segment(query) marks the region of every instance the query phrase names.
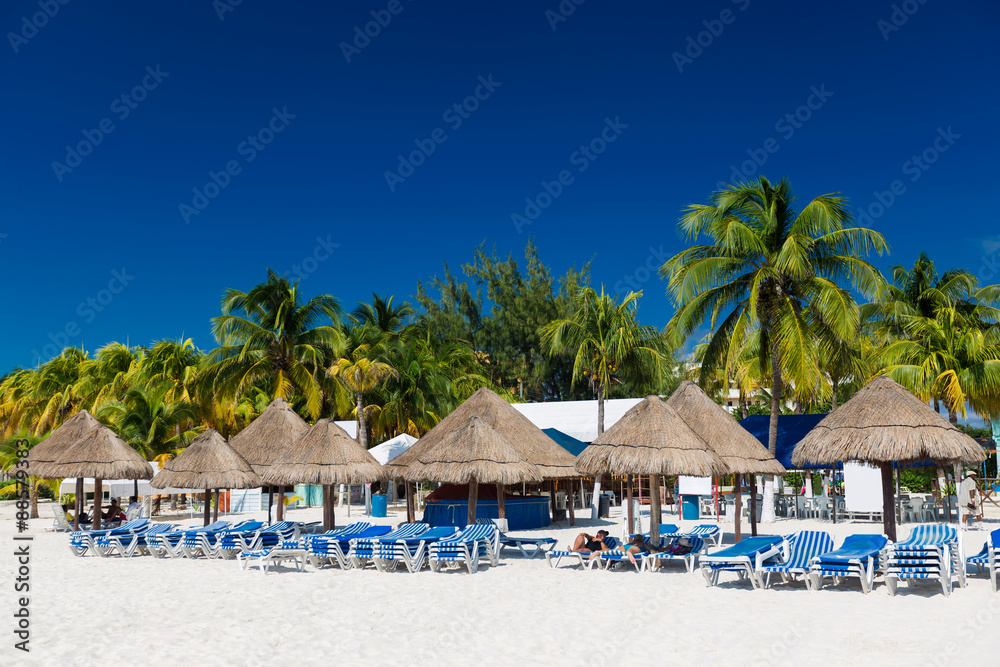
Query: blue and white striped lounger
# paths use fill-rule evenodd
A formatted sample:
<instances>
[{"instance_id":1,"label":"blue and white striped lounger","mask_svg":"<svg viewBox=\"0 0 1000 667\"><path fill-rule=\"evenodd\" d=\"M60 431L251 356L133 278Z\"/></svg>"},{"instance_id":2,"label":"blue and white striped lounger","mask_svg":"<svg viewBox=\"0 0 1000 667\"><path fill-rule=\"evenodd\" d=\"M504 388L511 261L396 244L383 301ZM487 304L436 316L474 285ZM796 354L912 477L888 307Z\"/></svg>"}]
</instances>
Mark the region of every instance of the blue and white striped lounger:
<instances>
[{"instance_id":1,"label":"blue and white striped lounger","mask_svg":"<svg viewBox=\"0 0 1000 667\"><path fill-rule=\"evenodd\" d=\"M344 569L348 569L352 566L346 556L349 551L351 539L379 537L392 531L390 526L370 526L361 531L348 534L313 535L306 543L306 550L310 561L314 567L319 568L326 564L335 564Z\"/></svg>"},{"instance_id":2,"label":"blue and white striped lounger","mask_svg":"<svg viewBox=\"0 0 1000 667\"><path fill-rule=\"evenodd\" d=\"M722 536L721 529L718 525L712 524L702 524L685 533L678 532L675 530L665 534L661 530L661 543L664 538L672 541L680 537L699 537L707 544L710 540L714 546L718 546Z\"/></svg>"},{"instance_id":3,"label":"blue and white striped lounger","mask_svg":"<svg viewBox=\"0 0 1000 667\"><path fill-rule=\"evenodd\" d=\"M991 532L981 551L975 555L967 558L967 563L976 566L977 572L981 572L983 568L986 568L990 576L992 589L995 594L998 589L998 565L1000 565L1000 529Z\"/></svg>"},{"instance_id":4,"label":"blue and white striped lounger","mask_svg":"<svg viewBox=\"0 0 1000 667\"><path fill-rule=\"evenodd\" d=\"M883 535L860 534L848 536L839 549L822 554L813 558L811 564L807 582L812 590L818 590L822 585L822 579L828 576L833 577L836 584L841 578L859 578L863 593L867 594L873 588L875 571L879 564L881 554L888 544L888 539Z\"/></svg>"},{"instance_id":5,"label":"blue and white striped lounger","mask_svg":"<svg viewBox=\"0 0 1000 667\"><path fill-rule=\"evenodd\" d=\"M706 543L701 537L693 536L685 536L691 543L691 551L685 554L673 554L668 551L653 553L642 559L642 571L654 571L659 569L662 564L678 560L683 562L688 572L692 572L696 566L698 557L707 547Z\"/></svg>"},{"instance_id":6,"label":"blue and white striped lounger","mask_svg":"<svg viewBox=\"0 0 1000 667\"><path fill-rule=\"evenodd\" d=\"M590 552L583 552L568 550L549 550L544 555L549 565L554 568L558 567L563 559L567 559L573 561L573 566L577 565L586 568L588 560L590 556ZM605 545L610 549L615 549L619 547L618 541L615 537L607 536L604 541Z\"/></svg>"},{"instance_id":7,"label":"blue and white striped lounger","mask_svg":"<svg viewBox=\"0 0 1000 667\"><path fill-rule=\"evenodd\" d=\"M832 551L834 547L834 542L830 534L824 531L801 531L786 537L790 554L784 562L764 564L758 572L758 577L764 574L763 587L768 588L770 584L770 576L774 573L779 574L785 583L792 581L797 574L806 579L811 566L812 559L822 554Z\"/></svg>"},{"instance_id":8,"label":"blue and white striped lounger","mask_svg":"<svg viewBox=\"0 0 1000 667\"><path fill-rule=\"evenodd\" d=\"M496 546L499 533L495 525L477 524L467 526L458 536L453 539L438 541L430 545L429 563L432 570L436 572L440 571L444 563L452 562L465 564L470 574L478 571L483 556L486 556L491 566L497 566Z\"/></svg>"},{"instance_id":9,"label":"blue and white striped lounger","mask_svg":"<svg viewBox=\"0 0 1000 667\"><path fill-rule=\"evenodd\" d=\"M159 534L170 532L174 526L170 524L156 524L131 534L111 534L97 537L93 550L98 556L109 557L116 552L120 557L131 558L137 550L141 549L145 552L148 538Z\"/></svg>"},{"instance_id":10,"label":"blue and white striped lounger","mask_svg":"<svg viewBox=\"0 0 1000 667\"><path fill-rule=\"evenodd\" d=\"M208 531L204 530L194 531L185 534L181 547L186 557L195 558L202 556L208 558L218 556L221 548L227 548L236 540L248 539L263 528L263 522L257 521L247 521L227 529Z\"/></svg>"},{"instance_id":11,"label":"blue and white striped lounger","mask_svg":"<svg viewBox=\"0 0 1000 667\"><path fill-rule=\"evenodd\" d=\"M88 549L94 549L98 537L113 535L130 535L144 529L149 522L149 519L136 519L115 528L85 531L74 531L70 533L70 548L74 555L79 556L84 556Z\"/></svg>"},{"instance_id":12,"label":"blue and white striped lounger","mask_svg":"<svg viewBox=\"0 0 1000 667\"><path fill-rule=\"evenodd\" d=\"M776 558L782 553L783 538L776 536L758 536L744 539L737 544L700 557L700 569L709 586L718 585L719 575L722 571L736 572L740 579L749 579L754 588L760 588L762 583L757 573L768 560Z\"/></svg>"},{"instance_id":13,"label":"blue and white striped lounger","mask_svg":"<svg viewBox=\"0 0 1000 667\"><path fill-rule=\"evenodd\" d=\"M158 558L179 558L184 557L182 546L184 536L188 532L193 532L197 530L223 530L231 526L229 521L218 521L202 528L175 530L150 536L147 542L147 548L151 555Z\"/></svg>"},{"instance_id":14,"label":"blue and white striped lounger","mask_svg":"<svg viewBox=\"0 0 1000 667\"><path fill-rule=\"evenodd\" d=\"M418 536L389 541L384 538L379 539L379 550L374 560L377 570L384 571L394 569L400 562L404 563L410 573L418 572L427 561L430 545L438 541L456 538L461 532L456 526L440 526L432 528L428 531Z\"/></svg>"},{"instance_id":15,"label":"blue and white striped lounger","mask_svg":"<svg viewBox=\"0 0 1000 667\"><path fill-rule=\"evenodd\" d=\"M344 527L332 529L323 533L308 533L303 536L303 544L308 549L311 545L312 540L316 538L323 538L327 539L332 538L355 536L365 531L374 525L369 522L355 522Z\"/></svg>"},{"instance_id":16,"label":"blue and white striped lounger","mask_svg":"<svg viewBox=\"0 0 1000 667\"><path fill-rule=\"evenodd\" d=\"M395 540L416 537L429 530L429 524L417 522L401 524L394 530L379 537L358 537L350 539L347 557L354 569L362 569L378 556L381 544L385 541L391 545Z\"/></svg>"},{"instance_id":17,"label":"blue and white striped lounger","mask_svg":"<svg viewBox=\"0 0 1000 667\"><path fill-rule=\"evenodd\" d=\"M952 579L957 576L961 587L965 586L965 566L961 540L958 532L954 527L941 524L915 526L908 539L890 546L886 552L885 580L890 596L895 595L899 580L937 579L941 584L944 594L949 595L952 588Z\"/></svg>"},{"instance_id":18,"label":"blue and white striped lounger","mask_svg":"<svg viewBox=\"0 0 1000 667\"><path fill-rule=\"evenodd\" d=\"M278 564L290 560L294 563L297 571L303 571L307 554L299 540L289 540L268 548L250 551L241 551L236 557L241 569L249 569L253 564L257 565L262 573L266 575L271 563Z\"/></svg>"}]
</instances>

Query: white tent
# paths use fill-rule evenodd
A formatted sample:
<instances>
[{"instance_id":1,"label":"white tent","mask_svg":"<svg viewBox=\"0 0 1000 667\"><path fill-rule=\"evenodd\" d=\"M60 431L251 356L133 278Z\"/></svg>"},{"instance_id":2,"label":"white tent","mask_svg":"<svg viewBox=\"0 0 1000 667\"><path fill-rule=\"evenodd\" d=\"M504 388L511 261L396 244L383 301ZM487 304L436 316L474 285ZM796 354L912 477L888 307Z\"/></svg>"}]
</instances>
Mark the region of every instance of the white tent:
<instances>
[{"instance_id":1,"label":"white tent","mask_svg":"<svg viewBox=\"0 0 1000 667\"><path fill-rule=\"evenodd\" d=\"M357 438L357 421L353 420L338 420L333 423L342 428L353 438Z\"/></svg>"},{"instance_id":2,"label":"white tent","mask_svg":"<svg viewBox=\"0 0 1000 667\"><path fill-rule=\"evenodd\" d=\"M102 483L102 489L104 493L108 493L110 497L124 497L134 495L135 481L130 479L108 480L104 479ZM203 493L205 489L185 489L168 487L164 489L154 489L150 484L150 480L138 480L138 494L141 496ZM76 478L68 478L63 480L60 486L60 494L71 494L76 492ZM84 478L84 493L91 493L95 491L95 478ZM156 462L149 462L154 475L159 472L160 468Z\"/></svg>"},{"instance_id":3,"label":"white tent","mask_svg":"<svg viewBox=\"0 0 1000 667\"><path fill-rule=\"evenodd\" d=\"M516 403L511 405L540 429L554 428L584 442L592 442L597 436L597 418L598 408L596 399L583 401L561 401L530 403ZM605 401L605 430L609 429L629 410L643 400L638 398L629 399L609 399Z\"/></svg>"},{"instance_id":4,"label":"white tent","mask_svg":"<svg viewBox=\"0 0 1000 667\"><path fill-rule=\"evenodd\" d=\"M417 438L404 433L380 444L370 449L369 452L383 466L410 448L413 444L417 442Z\"/></svg>"}]
</instances>

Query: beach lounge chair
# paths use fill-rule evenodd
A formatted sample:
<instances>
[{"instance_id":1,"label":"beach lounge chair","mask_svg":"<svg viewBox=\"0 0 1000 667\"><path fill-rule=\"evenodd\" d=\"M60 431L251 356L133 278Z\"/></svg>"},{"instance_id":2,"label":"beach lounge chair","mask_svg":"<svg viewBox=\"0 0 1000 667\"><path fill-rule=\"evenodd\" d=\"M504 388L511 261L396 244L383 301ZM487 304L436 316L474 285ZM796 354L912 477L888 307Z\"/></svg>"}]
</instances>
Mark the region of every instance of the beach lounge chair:
<instances>
[{"instance_id":1,"label":"beach lounge chair","mask_svg":"<svg viewBox=\"0 0 1000 667\"><path fill-rule=\"evenodd\" d=\"M141 530L149 523L149 519L138 519L115 528L96 530L98 531L75 531L70 533L70 547L75 556L83 556L87 551L95 546L95 542L98 537L114 534L118 535L125 534L130 534Z\"/></svg>"},{"instance_id":2,"label":"beach lounge chair","mask_svg":"<svg viewBox=\"0 0 1000 667\"><path fill-rule=\"evenodd\" d=\"M92 551L97 555L103 557L108 557L117 553L120 557L130 558L140 547L146 552L147 537L169 532L174 528L171 524L155 524L130 534L110 534L97 537Z\"/></svg>"},{"instance_id":3,"label":"beach lounge chair","mask_svg":"<svg viewBox=\"0 0 1000 667\"><path fill-rule=\"evenodd\" d=\"M678 560L683 562L688 572L692 572L697 564L697 560L700 554L707 549L707 543L700 537L696 536L682 536L691 541L691 548L689 552L681 554L667 551L652 553L642 559L642 571L651 571L658 570L663 564Z\"/></svg>"},{"instance_id":4,"label":"beach lounge chair","mask_svg":"<svg viewBox=\"0 0 1000 667\"><path fill-rule=\"evenodd\" d=\"M225 532L217 537L215 544L210 550L206 548L206 554L213 558L234 559L238 553L245 551L256 551L273 547L284 541L299 540L298 525L293 522L281 521L261 528L259 523L252 529L234 530ZM211 537L205 540L210 541Z\"/></svg>"},{"instance_id":5,"label":"beach lounge chair","mask_svg":"<svg viewBox=\"0 0 1000 667\"><path fill-rule=\"evenodd\" d=\"M776 558L782 553L783 538L776 536L759 536L745 539L734 545L700 557L700 569L709 586L717 586L720 573L724 571L736 572L740 579L749 579L755 589L763 586L757 573L768 560Z\"/></svg>"},{"instance_id":6,"label":"beach lounge chair","mask_svg":"<svg viewBox=\"0 0 1000 667\"><path fill-rule=\"evenodd\" d=\"M264 526L263 522L257 521L245 521L232 526L215 529L210 529L206 527L185 532L181 545L181 549L184 555L189 558L195 558L203 556L207 558L217 555L223 539L228 536L238 536L254 534Z\"/></svg>"},{"instance_id":7,"label":"beach lounge chair","mask_svg":"<svg viewBox=\"0 0 1000 667\"><path fill-rule=\"evenodd\" d=\"M186 533L201 530L211 530L215 531L227 529L231 523L227 521L218 521L202 528L192 529L174 530L164 533L154 534L147 539L147 551L156 558L179 558L184 557L183 546L183 539Z\"/></svg>"},{"instance_id":8,"label":"beach lounge chair","mask_svg":"<svg viewBox=\"0 0 1000 667\"><path fill-rule=\"evenodd\" d=\"M53 525L53 531L58 532L72 532L74 529L74 525L66 520L65 514L60 505L55 505L52 507L54 516ZM88 526L92 524L81 524L81 526Z\"/></svg>"},{"instance_id":9,"label":"beach lounge chair","mask_svg":"<svg viewBox=\"0 0 1000 667\"><path fill-rule=\"evenodd\" d=\"M563 559L574 561L573 565L579 565L586 568L590 554L571 550L551 550L543 553L549 565L554 568L558 567ZM610 549L615 549L619 547L619 543L616 538L609 536L604 541L606 546Z\"/></svg>"},{"instance_id":10,"label":"beach lounge chair","mask_svg":"<svg viewBox=\"0 0 1000 667\"><path fill-rule=\"evenodd\" d=\"M350 569L350 563L346 555L349 551L351 539L379 537L392 531L390 526L369 526L362 531L338 535L335 530L332 534L316 535L304 543L310 561L314 567L319 568L325 564L336 564L343 569Z\"/></svg>"},{"instance_id":11,"label":"beach lounge chair","mask_svg":"<svg viewBox=\"0 0 1000 667\"><path fill-rule=\"evenodd\" d=\"M995 594L998 589L998 566L1000 566L1000 529L992 531L981 551L973 556L967 558L967 563L976 567L977 572L981 572L983 568L986 568L990 576L992 589Z\"/></svg>"},{"instance_id":12,"label":"beach lounge chair","mask_svg":"<svg viewBox=\"0 0 1000 667\"><path fill-rule=\"evenodd\" d=\"M961 538L958 531L952 526L941 524L914 526L908 539L890 546L886 551L885 570L885 580L890 596L895 595L899 580L935 579L939 581L946 596L950 595L953 578L958 577L960 586L965 587L965 562Z\"/></svg>"},{"instance_id":13,"label":"beach lounge chair","mask_svg":"<svg viewBox=\"0 0 1000 667\"><path fill-rule=\"evenodd\" d=\"M547 537L538 538L520 537L513 537L500 533L499 537L500 551L502 554L503 549L508 548L516 549L526 558L531 558L542 556L548 551L552 550L558 542L555 538Z\"/></svg>"},{"instance_id":14,"label":"beach lounge chair","mask_svg":"<svg viewBox=\"0 0 1000 667\"><path fill-rule=\"evenodd\" d=\"M808 575L813 558L833 550L834 544L832 537L826 531L802 531L786 537L786 541L789 546L789 555L783 562L764 564L758 572L758 578L763 574L763 588L769 588L771 575L775 573L779 574L783 582L793 581L796 575L800 575L805 579Z\"/></svg>"},{"instance_id":15,"label":"beach lounge chair","mask_svg":"<svg viewBox=\"0 0 1000 667\"><path fill-rule=\"evenodd\" d=\"M310 548L312 540L316 538L326 538L324 539L339 537L356 535L365 531L374 525L369 522L354 522L345 527L337 528L321 533L307 533L302 536L303 545L307 550Z\"/></svg>"},{"instance_id":16,"label":"beach lounge chair","mask_svg":"<svg viewBox=\"0 0 1000 667\"><path fill-rule=\"evenodd\" d=\"M652 556L652 552L644 552L636 554L632 554L632 560L629 559L625 550L631 545L627 544L613 549L600 552L599 557L591 560L588 556L588 564L590 569L594 569L598 565L604 569L608 570L631 563L635 566L636 573L646 568L645 564L646 560ZM648 541L644 543L649 545Z\"/></svg>"},{"instance_id":17,"label":"beach lounge chair","mask_svg":"<svg viewBox=\"0 0 1000 667\"><path fill-rule=\"evenodd\" d=\"M461 531L457 526L441 526L432 528L419 536L397 539L391 542L382 537L379 541L380 545L379 550L374 559L375 566L379 571L394 570L400 562L404 563L410 573L418 572L427 561L430 545L438 541L456 538Z\"/></svg>"},{"instance_id":18,"label":"beach lounge chair","mask_svg":"<svg viewBox=\"0 0 1000 667\"><path fill-rule=\"evenodd\" d=\"M303 571L307 555L306 551L299 540L289 540L268 548L251 551L242 551L236 555L240 569L247 569L256 563L262 573L266 575L271 564L279 564L285 561L293 561L297 571Z\"/></svg>"},{"instance_id":19,"label":"beach lounge chair","mask_svg":"<svg viewBox=\"0 0 1000 667\"><path fill-rule=\"evenodd\" d=\"M444 563L453 562L465 564L470 574L478 571L482 557L486 556L491 566L497 566L497 557L496 552L499 533L495 525L481 524L467 526L460 534L453 539L437 541L430 545L429 562L431 569L436 572L440 571Z\"/></svg>"},{"instance_id":20,"label":"beach lounge chair","mask_svg":"<svg viewBox=\"0 0 1000 667\"><path fill-rule=\"evenodd\" d=\"M855 577L860 579L863 593L867 594L873 588L875 571L879 563L881 554L888 544L888 539L883 535L861 534L848 536L839 549L821 554L812 559L807 584L812 590L818 590L822 585L822 579L828 576L833 577L836 585L842 578Z\"/></svg>"},{"instance_id":21,"label":"beach lounge chair","mask_svg":"<svg viewBox=\"0 0 1000 667\"><path fill-rule=\"evenodd\" d=\"M661 528L661 545L680 537L697 537L702 539L707 544L710 540L714 546L718 546L722 536L721 528L717 525L713 524L702 524L685 533L677 532L676 527L671 531L665 533Z\"/></svg>"},{"instance_id":22,"label":"beach lounge chair","mask_svg":"<svg viewBox=\"0 0 1000 667\"><path fill-rule=\"evenodd\" d=\"M401 524L394 530L379 537L356 537L349 540L349 549L347 557L353 568L364 569L368 563L372 563L379 553L383 541L388 544L390 549L392 544L395 540L418 536L428 531L430 527L425 523L416 522Z\"/></svg>"}]
</instances>

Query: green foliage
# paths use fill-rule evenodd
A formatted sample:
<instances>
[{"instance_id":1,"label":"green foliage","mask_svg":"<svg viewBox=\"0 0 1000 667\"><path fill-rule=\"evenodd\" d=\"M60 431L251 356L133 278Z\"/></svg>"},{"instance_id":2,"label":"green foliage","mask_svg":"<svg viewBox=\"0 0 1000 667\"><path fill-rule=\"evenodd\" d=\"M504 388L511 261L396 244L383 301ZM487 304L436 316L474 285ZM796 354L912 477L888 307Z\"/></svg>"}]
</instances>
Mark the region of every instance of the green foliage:
<instances>
[{"instance_id":1,"label":"green foliage","mask_svg":"<svg viewBox=\"0 0 1000 667\"><path fill-rule=\"evenodd\" d=\"M975 427L964 424L958 424L957 428L973 438L992 438L992 429L987 427Z\"/></svg>"}]
</instances>

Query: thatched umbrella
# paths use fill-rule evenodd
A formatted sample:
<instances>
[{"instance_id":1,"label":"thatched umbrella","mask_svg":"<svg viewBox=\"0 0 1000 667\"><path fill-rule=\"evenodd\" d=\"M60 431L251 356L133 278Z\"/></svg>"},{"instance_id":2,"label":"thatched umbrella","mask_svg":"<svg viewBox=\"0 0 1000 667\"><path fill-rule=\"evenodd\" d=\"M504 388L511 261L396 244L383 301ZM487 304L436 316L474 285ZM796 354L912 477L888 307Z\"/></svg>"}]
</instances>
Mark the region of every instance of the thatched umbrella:
<instances>
[{"instance_id":1,"label":"thatched umbrella","mask_svg":"<svg viewBox=\"0 0 1000 667\"><path fill-rule=\"evenodd\" d=\"M386 474L381 464L340 426L328 419L321 419L290 448L283 451L280 458L274 459L262 479L263 484L276 485L310 484L323 486L324 530L335 528L334 501L334 486L340 484L356 485L374 482L386 478Z\"/></svg>"},{"instance_id":2,"label":"thatched umbrella","mask_svg":"<svg viewBox=\"0 0 1000 667\"><path fill-rule=\"evenodd\" d=\"M94 428L82 439L65 449L55 461L49 463L37 462L34 474L50 479L72 477L80 479L87 477L95 477L95 496L94 529L100 529L102 490L103 479L151 479L152 470L148 462L108 427L101 425Z\"/></svg>"},{"instance_id":3,"label":"thatched umbrella","mask_svg":"<svg viewBox=\"0 0 1000 667\"><path fill-rule=\"evenodd\" d=\"M896 542L896 532L892 477L893 462L903 463L930 460L940 463L958 463L977 464L984 460L985 454L978 444L907 390L888 377L883 376L873 380L844 404L817 424L797 445L791 458L794 465L814 464L833 465L842 461L855 461L876 465L882 470L884 529L889 539Z\"/></svg>"},{"instance_id":4,"label":"thatched umbrella","mask_svg":"<svg viewBox=\"0 0 1000 667\"><path fill-rule=\"evenodd\" d=\"M60 426L51 432L48 437L32 448L26 458L28 474L41 477L36 471L40 469L47 463L53 463L65 449L79 442L101 423L86 410L81 410L69 418ZM74 524L74 529L79 530L79 514L83 507L84 481L83 477L76 477Z\"/></svg>"},{"instance_id":5,"label":"thatched umbrella","mask_svg":"<svg viewBox=\"0 0 1000 667\"><path fill-rule=\"evenodd\" d=\"M578 457L576 467L579 472L592 475L611 473L631 475L644 474L654 477L676 475L711 476L729 471L725 463L673 408L657 396L649 396L632 408L608 430L599 436ZM651 540L655 543L659 538L659 496L657 488L651 500ZM631 480L630 476L628 499L629 525L633 522L631 502Z\"/></svg>"},{"instance_id":6,"label":"thatched umbrella","mask_svg":"<svg viewBox=\"0 0 1000 667\"><path fill-rule=\"evenodd\" d=\"M218 517L218 489L231 489L254 488L260 486L261 481L248 462L227 443L225 439L214 429L209 429L197 437L176 457L168 462L161 471L156 474L151 483L154 488L180 487L185 488L204 488L206 497L204 516L204 524L208 525L210 521L209 510L209 497L211 490L215 488L215 521Z\"/></svg>"},{"instance_id":7,"label":"thatched umbrella","mask_svg":"<svg viewBox=\"0 0 1000 667\"><path fill-rule=\"evenodd\" d=\"M503 435L478 416L471 416L457 427L446 432L438 441L434 447L417 453L409 465L401 471L403 478L410 482L431 479L447 483L469 484L468 524L475 523L479 482L494 483L501 486L508 484L543 481L544 475L540 467L523 459L517 447Z\"/></svg>"},{"instance_id":8,"label":"thatched umbrella","mask_svg":"<svg viewBox=\"0 0 1000 667\"><path fill-rule=\"evenodd\" d=\"M560 446L505 400L494 392L486 388L482 388L477 391L421 438L408 450L384 466L391 476L404 477L402 472L455 431L464 431L471 417L478 417L514 446L522 460L535 466L545 480L579 478L579 474L575 469L575 457ZM412 484L407 483L407 505L409 520L414 520ZM498 498L500 517L505 517L503 488L498 488ZM554 490L550 484L550 504L554 502ZM412 481L423 481L408 477ZM432 479L424 476L423 480Z\"/></svg>"},{"instance_id":9,"label":"thatched umbrella","mask_svg":"<svg viewBox=\"0 0 1000 667\"><path fill-rule=\"evenodd\" d=\"M248 461L258 475L263 476L273 461L284 457L286 453L296 441L308 432L309 426L288 404L284 399L279 397L274 399L266 409L250 424L230 440L229 445ZM277 509L277 521L283 520L283 502L279 502ZM268 493L268 516L270 521L271 493Z\"/></svg>"},{"instance_id":10,"label":"thatched umbrella","mask_svg":"<svg viewBox=\"0 0 1000 667\"><path fill-rule=\"evenodd\" d=\"M714 401L694 382L689 380L683 382L665 403L677 411L684 420L724 461L730 473L736 475L736 516L734 520L735 541L739 541L741 536L740 475L751 475L750 515L752 534L756 536L756 488L754 474L784 475L786 471L772 454L760 442L744 428L724 409Z\"/></svg>"}]
</instances>

